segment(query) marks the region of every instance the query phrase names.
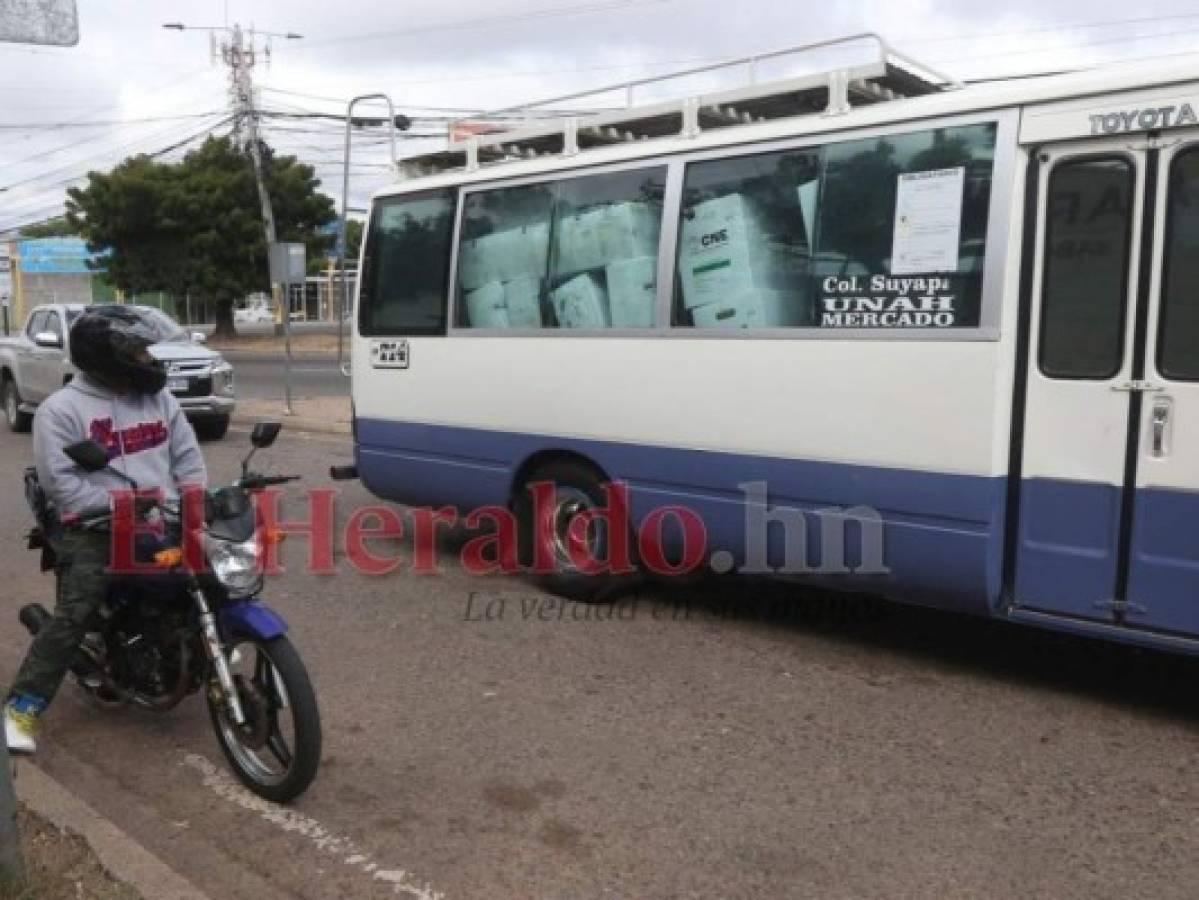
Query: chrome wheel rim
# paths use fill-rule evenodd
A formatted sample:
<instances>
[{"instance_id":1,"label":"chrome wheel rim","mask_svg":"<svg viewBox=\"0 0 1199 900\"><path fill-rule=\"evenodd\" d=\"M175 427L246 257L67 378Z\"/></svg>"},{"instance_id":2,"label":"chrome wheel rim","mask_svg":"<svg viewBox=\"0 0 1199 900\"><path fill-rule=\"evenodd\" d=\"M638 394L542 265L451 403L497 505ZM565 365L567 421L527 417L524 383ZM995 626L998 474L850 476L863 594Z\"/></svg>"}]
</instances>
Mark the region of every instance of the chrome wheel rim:
<instances>
[{"instance_id":1,"label":"chrome wheel rim","mask_svg":"<svg viewBox=\"0 0 1199 900\"><path fill-rule=\"evenodd\" d=\"M267 786L277 785L286 779L295 763L296 731L290 698L278 670L265 647L251 640L232 645L229 651L230 671L239 687L239 695L248 724L240 727L230 719L226 709L219 713L220 728L223 740L240 769L259 784Z\"/></svg>"},{"instance_id":2,"label":"chrome wheel rim","mask_svg":"<svg viewBox=\"0 0 1199 900\"><path fill-rule=\"evenodd\" d=\"M596 509L596 505L588 495L575 489L559 487L556 494L552 521L551 544L555 559L560 569L573 570L579 569L570 550L579 544L571 535L571 525L579 515ZM606 532L602 521L594 521L589 524L582 546L592 560L603 560L602 554L606 546Z\"/></svg>"}]
</instances>

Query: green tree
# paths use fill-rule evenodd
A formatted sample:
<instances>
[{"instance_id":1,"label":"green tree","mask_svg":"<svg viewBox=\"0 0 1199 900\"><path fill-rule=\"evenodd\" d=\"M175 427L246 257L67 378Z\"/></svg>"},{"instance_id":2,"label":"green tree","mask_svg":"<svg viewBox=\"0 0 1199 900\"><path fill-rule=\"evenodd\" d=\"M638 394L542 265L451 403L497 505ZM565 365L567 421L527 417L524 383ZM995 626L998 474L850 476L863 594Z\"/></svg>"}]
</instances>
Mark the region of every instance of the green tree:
<instances>
[{"instance_id":1,"label":"green tree","mask_svg":"<svg viewBox=\"0 0 1199 900\"><path fill-rule=\"evenodd\" d=\"M109 249L106 265L111 281L124 291L164 291L179 296L189 293L214 300L217 336L233 336L233 303L248 293L270 290L261 214L251 158L228 138L211 138L176 164L159 163L143 155L127 159L109 173L89 173L87 186L68 191L67 221L87 239L92 250ZM310 257L323 254L333 239L318 232L334 218L333 201L317 190L319 183L312 168L289 156L278 156L263 146L264 176L273 206L279 240L304 242Z\"/></svg>"},{"instance_id":2,"label":"green tree","mask_svg":"<svg viewBox=\"0 0 1199 900\"><path fill-rule=\"evenodd\" d=\"M74 236L79 233L66 219L64 215L43 222L25 226L20 229L20 236L25 239L33 239Z\"/></svg>"},{"instance_id":3,"label":"green tree","mask_svg":"<svg viewBox=\"0 0 1199 900\"><path fill-rule=\"evenodd\" d=\"M347 264L352 265L356 264L359 257L364 231L364 222L359 219L347 219L346 236L347 247L346 254Z\"/></svg>"}]
</instances>

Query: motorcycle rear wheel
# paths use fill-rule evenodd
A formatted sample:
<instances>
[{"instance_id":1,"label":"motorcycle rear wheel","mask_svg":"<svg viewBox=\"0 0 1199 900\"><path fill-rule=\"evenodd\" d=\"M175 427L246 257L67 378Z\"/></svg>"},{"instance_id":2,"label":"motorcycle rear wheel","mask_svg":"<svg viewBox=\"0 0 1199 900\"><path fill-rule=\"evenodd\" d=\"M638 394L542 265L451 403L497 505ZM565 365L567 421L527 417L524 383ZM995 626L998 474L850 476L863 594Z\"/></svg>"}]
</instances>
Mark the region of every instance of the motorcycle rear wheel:
<instances>
[{"instance_id":1,"label":"motorcycle rear wheel","mask_svg":"<svg viewBox=\"0 0 1199 900\"><path fill-rule=\"evenodd\" d=\"M319 711L308 674L296 650L285 636L266 641L246 638L233 639L229 646L230 661L247 723L239 727L229 716L219 690L208 692L209 711L216 736L227 761L241 782L253 793L272 802L288 802L303 793L315 779L320 762L322 738ZM284 733L284 724L290 724L290 736Z\"/></svg>"}]
</instances>

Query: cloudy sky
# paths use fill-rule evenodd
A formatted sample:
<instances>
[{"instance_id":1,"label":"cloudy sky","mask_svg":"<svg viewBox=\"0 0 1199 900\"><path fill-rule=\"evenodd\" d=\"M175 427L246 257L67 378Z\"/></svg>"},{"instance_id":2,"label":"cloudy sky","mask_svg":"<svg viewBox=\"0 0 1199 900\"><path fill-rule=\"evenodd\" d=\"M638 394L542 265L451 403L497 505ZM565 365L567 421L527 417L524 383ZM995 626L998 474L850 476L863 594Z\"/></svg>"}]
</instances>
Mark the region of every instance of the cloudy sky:
<instances>
[{"instance_id":1,"label":"cloudy sky","mask_svg":"<svg viewBox=\"0 0 1199 900\"><path fill-rule=\"evenodd\" d=\"M228 100L226 71L210 62L209 32L163 30L166 21L195 26L252 25L263 31L300 33L303 40L272 39L272 62L255 70L270 143L315 165L328 193L340 198L342 130L337 121L288 116L316 112L344 114L346 97L382 90L415 119L413 133L434 134L459 110L489 109L864 30L878 30L900 49L961 79L1070 68L1199 51L1199 4L1182 0L1145 0L1136 4L1071 0L824 0L810 3L774 0L413 0L401 3L378 0L275 0L77 0L81 41L70 49L0 43L0 231L60 213L65 190L92 169L104 170L133 153L160 151L208 132L224 133ZM388 179L381 133L365 132L356 141L351 203L357 205ZM190 145L184 143L163 157L177 159Z\"/></svg>"}]
</instances>

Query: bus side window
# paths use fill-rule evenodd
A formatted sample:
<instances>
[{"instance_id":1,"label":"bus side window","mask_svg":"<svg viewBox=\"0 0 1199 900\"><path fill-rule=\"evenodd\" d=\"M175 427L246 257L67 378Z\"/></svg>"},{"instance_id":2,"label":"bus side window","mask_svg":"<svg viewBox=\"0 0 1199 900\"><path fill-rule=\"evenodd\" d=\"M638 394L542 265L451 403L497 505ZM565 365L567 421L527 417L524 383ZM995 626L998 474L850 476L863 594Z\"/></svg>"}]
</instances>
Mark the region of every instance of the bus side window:
<instances>
[{"instance_id":1,"label":"bus side window","mask_svg":"<svg viewBox=\"0 0 1199 900\"><path fill-rule=\"evenodd\" d=\"M997 130L992 122L868 138L826 145L818 225L814 287L821 328L966 328L980 325L984 258Z\"/></svg>"},{"instance_id":2,"label":"bus side window","mask_svg":"<svg viewBox=\"0 0 1199 900\"><path fill-rule=\"evenodd\" d=\"M452 189L413 195L383 198L376 202L372 211L365 252L363 279L360 291L359 329L365 336L445 335L447 323L449 264L457 194Z\"/></svg>"},{"instance_id":3,"label":"bus side window","mask_svg":"<svg viewBox=\"0 0 1199 900\"><path fill-rule=\"evenodd\" d=\"M725 328L751 328L814 325L810 294L811 236L815 223L819 191L820 153L816 149L696 163L688 166L680 225L677 289L675 293L674 324Z\"/></svg>"},{"instance_id":4,"label":"bus side window","mask_svg":"<svg viewBox=\"0 0 1199 900\"><path fill-rule=\"evenodd\" d=\"M658 255L666 169L659 167L586 176L572 179L474 193L467 197L462 242L459 252L459 326L490 329L634 329L654 326Z\"/></svg>"},{"instance_id":5,"label":"bus side window","mask_svg":"<svg viewBox=\"0 0 1199 900\"><path fill-rule=\"evenodd\" d=\"M553 254L551 258L549 292L553 318L560 329L641 329L655 326L658 260L666 169L657 167L568 179L559 183L555 202Z\"/></svg>"},{"instance_id":6,"label":"bus side window","mask_svg":"<svg viewBox=\"0 0 1199 900\"><path fill-rule=\"evenodd\" d=\"M537 329L545 323L543 291L549 250L549 236L553 197L552 187L544 183L472 193L465 200L462 234L458 256L457 326L488 329Z\"/></svg>"},{"instance_id":7,"label":"bus side window","mask_svg":"<svg viewBox=\"0 0 1199 900\"><path fill-rule=\"evenodd\" d=\"M1039 365L1045 376L1058 379L1107 379L1120 371L1124 355L1123 340L1135 173L1130 160L1117 156L1072 159L1056 165L1050 172L1047 229L1044 244L1045 261L1042 290Z\"/></svg>"},{"instance_id":8,"label":"bus side window","mask_svg":"<svg viewBox=\"0 0 1199 900\"><path fill-rule=\"evenodd\" d=\"M678 270L673 319L675 326L751 329L793 327L901 329L910 328L976 327L980 324L983 264L997 126L985 123L835 143L820 147L692 163L687 169L681 213Z\"/></svg>"}]
</instances>

